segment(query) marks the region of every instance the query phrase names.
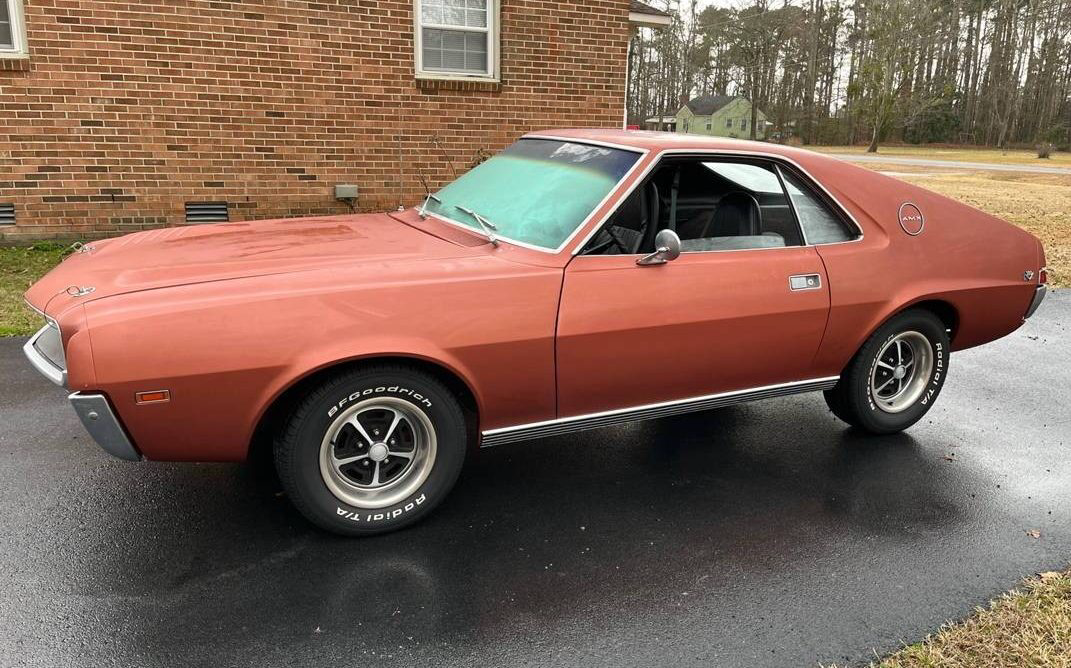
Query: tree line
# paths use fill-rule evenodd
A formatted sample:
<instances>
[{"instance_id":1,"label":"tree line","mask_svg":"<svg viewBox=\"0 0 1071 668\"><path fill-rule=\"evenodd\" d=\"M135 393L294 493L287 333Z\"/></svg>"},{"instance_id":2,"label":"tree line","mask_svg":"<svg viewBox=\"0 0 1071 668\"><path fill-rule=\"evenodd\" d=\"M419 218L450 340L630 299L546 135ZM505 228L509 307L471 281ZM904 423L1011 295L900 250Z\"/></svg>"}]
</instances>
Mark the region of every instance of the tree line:
<instances>
[{"instance_id":1,"label":"tree line","mask_svg":"<svg viewBox=\"0 0 1071 668\"><path fill-rule=\"evenodd\" d=\"M1067 149L1071 119L1071 0L744 0L737 8L699 7L696 0L656 0L650 3L674 13L673 23L660 30L641 29L633 38L627 99L629 123L642 124L647 117L677 113L681 98L710 94L744 95L766 114L775 138L795 137L804 143L868 143L873 151L881 141L940 142L999 146L1051 143ZM749 132L755 133L754 111Z\"/></svg>"}]
</instances>

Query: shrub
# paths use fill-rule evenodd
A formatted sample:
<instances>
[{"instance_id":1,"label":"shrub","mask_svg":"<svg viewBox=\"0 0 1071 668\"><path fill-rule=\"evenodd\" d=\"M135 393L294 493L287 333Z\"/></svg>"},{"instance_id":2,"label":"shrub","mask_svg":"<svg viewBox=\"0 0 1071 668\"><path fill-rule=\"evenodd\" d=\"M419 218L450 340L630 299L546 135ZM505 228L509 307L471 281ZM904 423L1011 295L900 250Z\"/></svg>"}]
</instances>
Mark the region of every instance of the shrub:
<instances>
[{"instance_id":1,"label":"shrub","mask_svg":"<svg viewBox=\"0 0 1071 668\"><path fill-rule=\"evenodd\" d=\"M1037 152L1038 158L1043 159L1050 159L1051 153L1055 150L1053 144L1049 142L1043 142L1037 145Z\"/></svg>"}]
</instances>

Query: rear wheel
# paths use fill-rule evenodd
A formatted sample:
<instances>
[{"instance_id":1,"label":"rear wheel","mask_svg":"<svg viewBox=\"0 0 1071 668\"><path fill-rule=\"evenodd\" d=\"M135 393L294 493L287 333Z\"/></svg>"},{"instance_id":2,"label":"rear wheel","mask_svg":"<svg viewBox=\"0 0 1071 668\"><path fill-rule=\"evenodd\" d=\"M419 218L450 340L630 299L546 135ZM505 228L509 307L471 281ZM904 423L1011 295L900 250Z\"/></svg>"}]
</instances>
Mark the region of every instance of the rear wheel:
<instances>
[{"instance_id":1,"label":"rear wheel","mask_svg":"<svg viewBox=\"0 0 1071 668\"><path fill-rule=\"evenodd\" d=\"M943 387L948 367L949 337L942 322L929 311L914 309L897 315L874 333L855 356L833 389L825 392L826 401L833 413L848 423L872 433L883 434L899 432L913 425L927 413Z\"/></svg>"},{"instance_id":2,"label":"rear wheel","mask_svg":"<svg viewBox=\"0 0 1071 668\"><path fill-rule=\"evenodd\" d=\"M295 411L274 447L276 466L284 489L300 512L318 526L337 533L355 536L382 533L412 524L433 509L446 496L458 477L466 451L465 421L457 401L436 378L406 367L378 366L338 376L311 392Z\"/></svg>"}]
</instances>

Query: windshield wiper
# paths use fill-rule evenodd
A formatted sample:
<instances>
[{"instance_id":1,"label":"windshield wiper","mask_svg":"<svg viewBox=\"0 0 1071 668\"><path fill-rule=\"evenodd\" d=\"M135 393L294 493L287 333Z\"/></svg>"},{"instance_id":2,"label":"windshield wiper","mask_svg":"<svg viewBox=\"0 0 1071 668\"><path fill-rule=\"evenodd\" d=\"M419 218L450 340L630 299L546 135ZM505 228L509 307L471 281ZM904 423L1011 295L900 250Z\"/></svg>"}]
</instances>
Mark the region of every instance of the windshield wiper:
<instances>
[{"instance_id":1,"label":"windshield wiper","mask_svg":"<svg viewBox=\"0 0 1071 668\"><path fill-rule=\"evenodd\" d=\"M492 245L497 246L498 242L497 237L494 232L498 227L482 215L466 207L459 205L454 205L454 207L468 214L475 219Z\"/></svg>"},{"instance_id":2,"label":"windshield wiper","mask_svg":"<svg viewBox=\"0 0 1071 668\"><path fill-rule=\"evenodd\" d=\"M433 200L438 203L442 205L442 201L436 196L432 193L428 192L426 197L422 205L418 210L418 214L421 219L426 219L427 215L427 206L429 202Z\"/></svg>"}]
</instances>

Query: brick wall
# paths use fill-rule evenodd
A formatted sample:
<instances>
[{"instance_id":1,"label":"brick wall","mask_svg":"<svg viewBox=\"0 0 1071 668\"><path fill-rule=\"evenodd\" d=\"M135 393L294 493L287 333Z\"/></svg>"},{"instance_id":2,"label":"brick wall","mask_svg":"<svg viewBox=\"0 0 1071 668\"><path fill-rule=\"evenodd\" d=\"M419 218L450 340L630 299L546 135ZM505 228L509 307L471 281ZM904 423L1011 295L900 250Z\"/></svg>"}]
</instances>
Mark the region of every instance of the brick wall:
<instances>
[{"instance_id":1,"label":"brick wall","mask_svg":"<svg viewBox=\"0 0 1071 668\"><path fill-rule=\"evenodd\" d=\"M30 60L0 62L0 203L15 202L19 224L0 227L2 239L98 236L183 223L185 201L229 201L231 220L347 212L349 207L333 199L335 183L357 183L360 210L382 210L413 203L423 194L417 167L433 186L466 169L480 149L497 150L533 128L621 125L628 32L628 0L549 1L503 0L501 10L501 83L418 82L413 75L413 0L108 1L104 0L27 0L26 13Z\"/></svg>"}]
</instances>

